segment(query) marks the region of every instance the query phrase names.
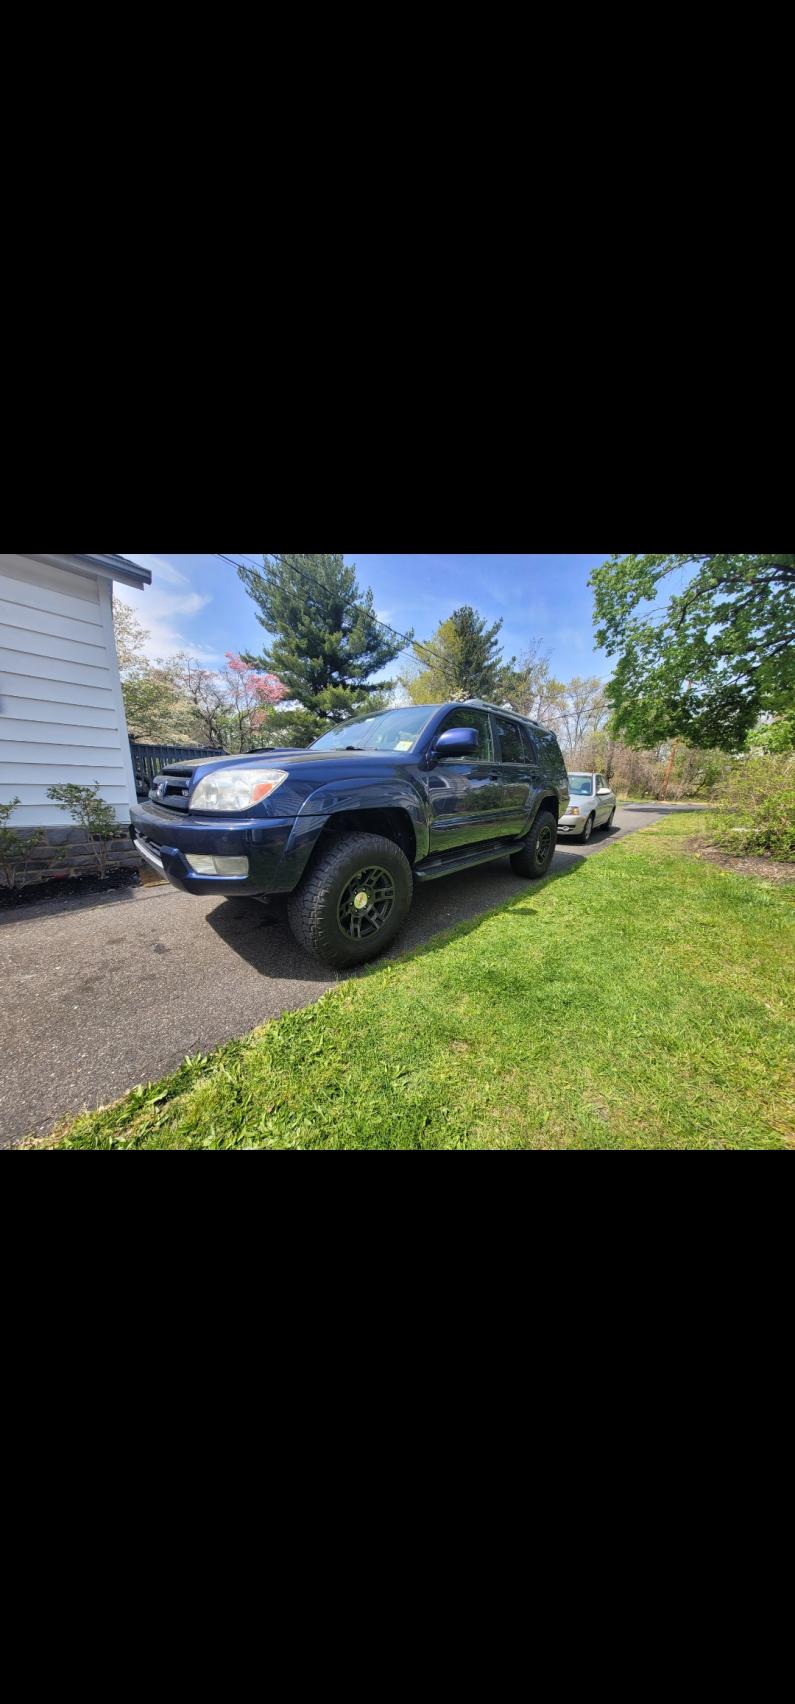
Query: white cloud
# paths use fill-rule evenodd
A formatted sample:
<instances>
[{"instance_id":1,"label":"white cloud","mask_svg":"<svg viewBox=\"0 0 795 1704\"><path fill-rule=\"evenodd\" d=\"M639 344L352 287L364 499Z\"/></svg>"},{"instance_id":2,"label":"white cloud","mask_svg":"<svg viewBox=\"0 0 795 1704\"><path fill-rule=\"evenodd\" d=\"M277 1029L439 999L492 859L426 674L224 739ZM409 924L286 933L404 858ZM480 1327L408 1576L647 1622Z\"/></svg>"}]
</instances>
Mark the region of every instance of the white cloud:
<instances>
[{"instance_id":1,"label":"white cloud","mask_svg":"<svg viewBox=\"0 0 795 1704\"><path fill-rule=\"evenodd\" d=\"M151 661L184 650L203 661L212 662L221 661L221 653L211 649L193 637L184 618L196 615L211 601L211 597L195 593L172 593L160 591L154 583L151 587L137 589L125 586L114 588L114 598L132 607L148 635L144 643L144 652Z\"/></svg>"},{"instance_id":2,"label":"white cloud","mask_svg":"<svg viewBox=\"0 0 795 1704\"><path fill-rule=\"evenodd\" d=\"M151 661L184 650L206 663L223 661L221 654L195 639L186 628L186 619L195 616L212 601L211 596L190 590L190 575L158 555L125 553L130 561L150 570L153 577L151 585L141 589L123 586L115 588L114 596L132 607L148 634L143 648Z\"/></svg>"}]
</instances>

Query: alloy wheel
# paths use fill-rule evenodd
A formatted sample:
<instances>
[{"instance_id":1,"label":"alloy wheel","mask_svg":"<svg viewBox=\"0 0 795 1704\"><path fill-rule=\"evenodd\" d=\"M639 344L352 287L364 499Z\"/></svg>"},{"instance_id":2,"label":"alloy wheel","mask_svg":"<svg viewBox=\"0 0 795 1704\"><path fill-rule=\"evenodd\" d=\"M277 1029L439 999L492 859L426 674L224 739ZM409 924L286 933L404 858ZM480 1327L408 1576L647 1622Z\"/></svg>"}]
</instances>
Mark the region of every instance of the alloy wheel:
<instances>
[{"instance_id":1,"label":"alloy wheel","mask_svg":"<svg viewBox=\"0 0 795 1704\"><path fill-rule=\"evenodd\" d=\"M370 938L381 930L391 914L396 900L395 882L389 872L378 866L361 869L346 883L338 904L337 915L340 930L351 940L358 941Z\"/></svg>"},{"instance_id":2,"label":"alloy wheel","mask_svg":"<svg viewBox=\"0 0 795 1704\"><path fill-rule=\"evenodd\" d=\"M539 834L536 846L536 861L538 866L541 867L545 864L549 857L553 842L553 835L551 827L545 825L541 830Z\"/></svg>"}]
</instances>

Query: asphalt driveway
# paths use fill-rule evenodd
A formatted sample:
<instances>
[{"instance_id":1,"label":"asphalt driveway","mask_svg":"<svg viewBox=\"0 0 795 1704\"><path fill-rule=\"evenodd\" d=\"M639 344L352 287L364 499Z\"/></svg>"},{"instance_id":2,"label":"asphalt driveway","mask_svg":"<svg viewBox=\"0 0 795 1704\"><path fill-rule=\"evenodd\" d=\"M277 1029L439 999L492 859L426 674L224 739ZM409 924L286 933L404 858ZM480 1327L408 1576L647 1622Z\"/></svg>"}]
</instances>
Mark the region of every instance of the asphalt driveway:
<instances>
[{"instance_id":1,"label":"asphalt driveway","mask_svg":"<svg viewBox=\"0 0 795 1704\"><path fill-rule=\"evenodd\" d=\"M9 1147L23 1135L47 1133L62 1115L112 1102L130 1088L174 1069L186 1055L205 1051L287 1011L308 1004L340 978L308 958L294 942L285 921L255 901L192 898L166 885L126 889L69 905L53 903L0 914L0 1147ZM515 896L520 885L505 860L429 884L417 891L409 922L387 957L403 954L459 921L470 920ZM588 847L569 842L560 843L551 869L562 872L677 808L641 805L618 810L613 831L597 833Z\"/></svg>"}]
</instances>

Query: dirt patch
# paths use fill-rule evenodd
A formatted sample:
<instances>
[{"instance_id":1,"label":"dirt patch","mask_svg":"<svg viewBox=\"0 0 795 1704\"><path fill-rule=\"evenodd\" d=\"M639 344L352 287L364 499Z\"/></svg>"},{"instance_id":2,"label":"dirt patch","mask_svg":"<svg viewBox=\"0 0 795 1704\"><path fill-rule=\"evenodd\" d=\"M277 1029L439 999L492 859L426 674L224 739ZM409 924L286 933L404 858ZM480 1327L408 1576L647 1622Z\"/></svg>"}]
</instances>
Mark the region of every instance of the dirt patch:
<instances>
[{"instance_id":1,"label":"dirt patch","mask_svg":"<svg viewBox=\"0 0 795 1704\"><path fill-rule=\"evenodd\" d=\"M152 886L161 886L166 884L166 878L149 865L142 863L139 873L140 884L147 887Z\"/></svg>"},{"instance_id":2,"label":"dirt patch","mask_svg":"<svg viewBox=\"0 0 795 1704\"><path fill-rule=\"evenodd\" d=\"M739 856L730 854L712 845L700 837L696 837L688 843L689 848L695 855L728 871L753 876L758 879L780 883L795 883L795 864L756 855Z\"/></svg>"},{"instance_id":3,"label":"dirt patch","mask_svg":"<svg viewBox=\"0 0 795 1704\"><path fill-rule=\"evenodd\" d=\"M102 894L122 888L139 886L139 873L137 869L126 867L112 872L104 878L90 874L73 877L54 877L45 881L31 883L21 889L0 888L0 910L10 910L27 906L62 905L89 895Z\"/></svg>"}]
</instances>

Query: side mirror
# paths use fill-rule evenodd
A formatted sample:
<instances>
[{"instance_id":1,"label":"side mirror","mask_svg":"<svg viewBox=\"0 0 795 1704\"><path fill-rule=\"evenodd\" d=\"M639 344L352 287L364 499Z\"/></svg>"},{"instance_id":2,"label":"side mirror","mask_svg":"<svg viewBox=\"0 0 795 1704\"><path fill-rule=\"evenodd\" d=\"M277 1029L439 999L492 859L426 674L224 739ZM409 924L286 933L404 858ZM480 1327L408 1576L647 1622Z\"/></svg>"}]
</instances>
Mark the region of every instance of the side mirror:
<instances>
[{"instance_id":1,"label":"side mirror","mask_svg":"<svg viewBox=\"0 0 795 1704\"><path fill-rule=\"evenodd\" d=\"M456 727L444 731L435 742L431 755L436 759L475 755L479 748L479 735L475 728Z\"/></svg>"}]
</instances>

